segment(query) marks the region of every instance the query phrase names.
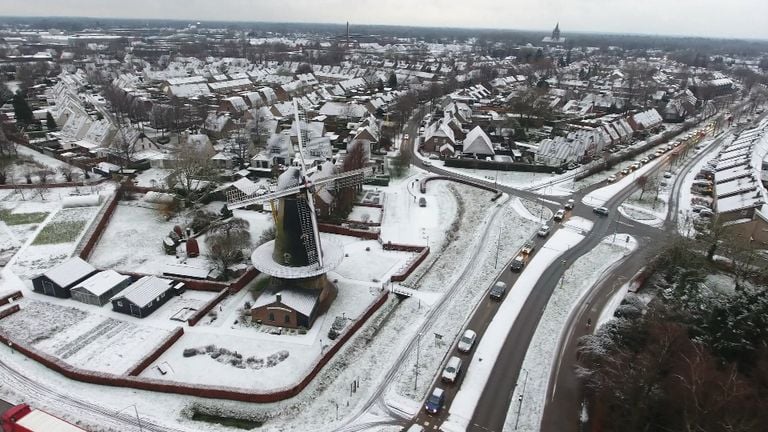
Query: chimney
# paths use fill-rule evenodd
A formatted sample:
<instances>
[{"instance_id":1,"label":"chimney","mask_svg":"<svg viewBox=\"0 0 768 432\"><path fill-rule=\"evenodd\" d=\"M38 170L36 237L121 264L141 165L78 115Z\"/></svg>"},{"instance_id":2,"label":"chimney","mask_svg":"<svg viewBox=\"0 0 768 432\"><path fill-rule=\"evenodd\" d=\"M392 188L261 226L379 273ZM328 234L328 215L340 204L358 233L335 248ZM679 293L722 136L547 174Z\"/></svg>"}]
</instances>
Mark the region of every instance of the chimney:
<instances>
[{"instance_id":1,"label":"chimney","mask_svg":"<svg viewBox=\"0 0 768 432\"><path fill-rule=\"evenodd\" d=\"M277 303L281 303L281 293L277 293L276 296L276 301Z\"/></svg>"}]
</instances>

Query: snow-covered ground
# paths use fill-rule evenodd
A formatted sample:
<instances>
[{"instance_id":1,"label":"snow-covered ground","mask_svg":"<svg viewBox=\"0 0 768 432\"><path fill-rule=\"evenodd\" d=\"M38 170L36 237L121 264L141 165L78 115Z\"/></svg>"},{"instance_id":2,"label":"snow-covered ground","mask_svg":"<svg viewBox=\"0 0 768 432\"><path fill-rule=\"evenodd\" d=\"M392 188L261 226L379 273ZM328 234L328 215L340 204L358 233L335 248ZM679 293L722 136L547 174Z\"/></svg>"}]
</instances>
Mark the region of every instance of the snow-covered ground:
<instances>
[{"instance_id":1,"label":"snow-covered ground","mask_svg":"<svg viewBox=\"0 0 768 432\"><path fill-rule=\"evenodd\" d=\"M170 169L150 168L136 175L135 180L138 187L147 187L163 189L167 187L167 177L173 172Z\"/></svg>"},{"instance_id":2,"label":"snow-covered ground","mask_svg":"<svg viewBox=\"0 0 768 432\"><path fill-rule=\"evenodd\" d=\"M547 242L531 260L509 291L511 295L506 297L479 342L471 362L468 366L462 386L450 407L448 420L441 426L447 430L464 430L468 426L481 395L487 383L504 341L538 280L540 275L567 250L580 242L584 237L579 229L567 228L556 231ZM587 224L576 222L580 227Z\"/></svg>"},{"instance_id":3,"label":"snow-covered ground","mask_svg":"<svg viewBox=\"0 0 768 432\"><path fill-rule=\"evenodd\" d=\"M117 374L122 374L152 350L170 332L144 325L138 326L125 321L109 318L97 313L91 313L84 310L55 303L49 303L25 298L19 301L22 310L0 321L0 330L40 350L58 358L74 366L86 369Z\"/></svg>"},{"instance_id":4,"label":"snow-covered ground","mask_svg":"<svg viewBox=\"0 0 768 432\"><path fill-rule=\"evenodd\" d=\"M625 241L626 235L622 234L619 241L614 241L613 236L606 237L599 245L575 261L566 271L560 283L553 293L545 309L529 346L522 368L519 380L525 380L525 387L521 381L515 389L505 422L504 431L513 431L516 424L518 430L529 431L539 430L547 393L549 381L556 366L554 362L557 350L566 330L567 321L580 301L616 263L638 246L635 239L631 237L629 242Z\"/></svg>"},{"instance_id":5,"label":"snow-covered ground","mask_svg":"<svg viewBox=\"0 0 768 432\"><path fill-rule=\"evenodd\" d=\"M354 206L351 213L347 218L348 220L360 222L380 223L383 215L383 210L378 208L372 207L358 206Z\"/></svg>"}]
</instances>

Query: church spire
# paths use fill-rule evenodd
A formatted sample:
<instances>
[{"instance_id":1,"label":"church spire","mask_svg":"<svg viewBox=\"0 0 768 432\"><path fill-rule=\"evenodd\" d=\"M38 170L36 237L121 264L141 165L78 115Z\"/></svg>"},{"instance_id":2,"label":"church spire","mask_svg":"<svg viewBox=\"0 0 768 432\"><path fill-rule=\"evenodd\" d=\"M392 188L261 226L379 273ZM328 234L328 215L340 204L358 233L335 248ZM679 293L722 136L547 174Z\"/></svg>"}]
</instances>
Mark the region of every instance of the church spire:
<instances>
[{"instance_id":1,"label":"church spire","mask_svg":"<svg viewBox=\"0 0 768 432\"><path fill-rule=\"evenodd\" d=\"M559 22L557 22L556 26L553 31L552 34L552 39L553 41L557 41L560 39L560 35Z\"/></svg>"}]
</instances>

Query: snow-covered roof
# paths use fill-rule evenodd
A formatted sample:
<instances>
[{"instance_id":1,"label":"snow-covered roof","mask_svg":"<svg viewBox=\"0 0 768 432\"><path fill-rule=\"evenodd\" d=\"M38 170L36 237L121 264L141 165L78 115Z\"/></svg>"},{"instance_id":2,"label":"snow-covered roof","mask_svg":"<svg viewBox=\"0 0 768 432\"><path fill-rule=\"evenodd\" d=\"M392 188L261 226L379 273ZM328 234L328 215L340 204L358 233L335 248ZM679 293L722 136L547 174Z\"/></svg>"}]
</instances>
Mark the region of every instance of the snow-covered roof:
<instances>
[{"instance_id":1,"label":"snow-covered roof","mask_svg":"<svg viewBox=\"0 0 768 432\"><path fill-rule=\"evenodd\" d=\"M74 257L56 266L44 273L46 277L61 287L67 287L79 280L96 271L96 269L89 263L78 257Z\"/></svg>"},{"instance_id":2,"label":"snow-covered roof","mask_svg":"<svg viewBox=\"0 0 768 432\"><path fill-rule=\"evenodd\" d=\"M163 266L163 274L170 276L177 276L194 278L199 279L205 279L210 272L208 269L184 264L171 263Z\"/></svg>"},{"instance_id":3,"label":"snow-covered roof","mask_svg":"<svg viewBox=\"0 0 768 432\"><path fill-rule=\"evenodd\" d=\"M281 291L268 291L261 294L254 303L252 309L263 307L278 302L278 296L280 296L279 304L284 305L306 316L310 316L318 301L320 294L319 290L286 289Z\"/></svg>"},{"instance_id":4,"label":"snow-covered roof","mask_svg":"<svg viewBox=\"0 0 768 432\"><path fill-rule=\"evenodd\" d=\"M26 430L33 431L77 432L81 432L84 430L65 421L39 410L32 410L16 422L17 425Z\"/></svg>"},{"instance_id":5,"label":"snow-covered roof","mask_svg":"<svg viewBox=\"0 0 768 432\"><path fill-rule=\"evenodd\" d=\"M125 275L120 274L115 271L110 269L96 273L76 286L71 289L74 290L84 290L96 296L100 296L107 292L116 286L130 279L130 277Z\"/></svg>"},{"instance_id":6,"label":"snow-covered roof","mask_svg":"<svg viewBox=\"0 0 768 432\"><path fill-rule=\"evenodd\" d=\"M145 307L163 293L171 289L173 281L168 279L164 279L154 276L145 276L132 284L110 300L115 300L124 299L140 307Z\"/></svg>"},{"instance_id":7,"label":"snow-covered roof","mask_svg":"<svg viewBox=\"0 0 768 432\"><path fill-rule=\"evenodd\" d=\"M484 155L491 155L495 154L491 141L487 134L478 125L467 134L464 140L464 145L463 152Z\"/></svg>"}]
</instances>

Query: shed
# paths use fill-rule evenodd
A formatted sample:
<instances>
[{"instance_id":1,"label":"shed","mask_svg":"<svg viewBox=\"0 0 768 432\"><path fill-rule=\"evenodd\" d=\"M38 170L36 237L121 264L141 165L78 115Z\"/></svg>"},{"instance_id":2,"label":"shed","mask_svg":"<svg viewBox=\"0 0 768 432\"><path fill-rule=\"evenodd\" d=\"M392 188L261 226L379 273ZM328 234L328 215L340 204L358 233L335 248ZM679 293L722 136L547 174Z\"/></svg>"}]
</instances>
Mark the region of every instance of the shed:
<instances>
[{"instance_id":1,"label":"shed","mask_svg":"<svg viewBox=\"0 0 768 432\"><path fill-rule=\"evenodd\" d=\"M109 302L111 298L121 291L131 283L131 277L120 274L113 270L105 270L97 273L75 286L71 290L71 295L74 300L79 301L83 303L101 306Z\"/></svg>"},{"instance_id":2,"label":"shed","mask_svg":"<svg viewBox=\"0 0 768 432\"><path fill-rule=\"evenodd\" d=\"M71 288L97 272L95 268L87 262L78 257L74 257L52 268L41 275L33 279L33 291L47 295L62 298L71 298Z\"/></svg>"},{"instance_id":3,"label":"shed","mask_svg":"<svg viewBox=\"0 0 768 432\"><path fill-rule=\"evenodd\" d=\"M320 294L320 290L315 290L288 288L288 289L264 291L255 301L251 309L251 313L253 321L260 321L264 324L292 328L310 328L317 316Z\"/></svg>"},{"instance_id":4,"label":"shed","mask_svg":"<svg viewBox=\"0 0 768 432\"><path fill-rule=\"evenodd\" d=\"M148 316L168 301L176 292L173 281L153 276L145 276L140 279L129 286L116 296L111 299L114 311L123 313L137 317L143 318Z\"/></svg>"},{"instance_id":5,"label":"shed","mask_svg":"<svg viewBox=\"0 0 768 432\"><path fill-rule=\"evenodd\" d=\"M166 264L163 268L163 275L168 276L172 276L191 279L199 279L203 280L207 278L210 272L210 269L183 264Z\"/></svg>"}]
</instances>

